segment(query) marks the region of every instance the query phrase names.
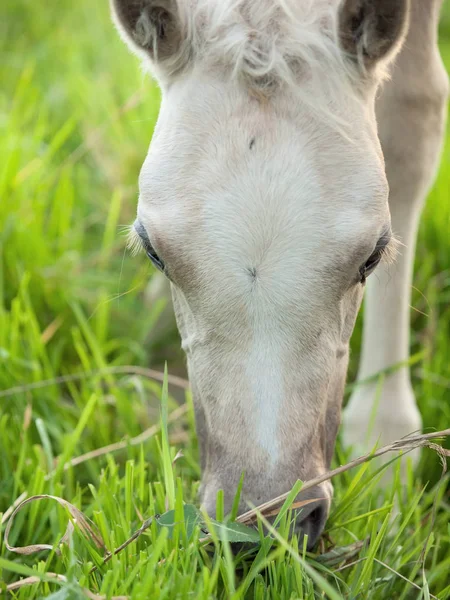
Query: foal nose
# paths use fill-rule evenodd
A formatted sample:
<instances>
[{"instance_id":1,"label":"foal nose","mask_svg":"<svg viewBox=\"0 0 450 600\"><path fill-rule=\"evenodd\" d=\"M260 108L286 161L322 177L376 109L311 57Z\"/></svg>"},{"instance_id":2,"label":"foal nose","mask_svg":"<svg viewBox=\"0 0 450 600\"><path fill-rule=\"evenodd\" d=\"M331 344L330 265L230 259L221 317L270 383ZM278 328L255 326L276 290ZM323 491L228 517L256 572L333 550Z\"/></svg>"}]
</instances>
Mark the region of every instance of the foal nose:
<instances>
[{"instance_id":1,"label":"foal nose","mask_svg":"<svg viewBox=\"0 0 450 600\"><path fill-rule=\"evenodd\" d=\"M325 499L321 499L313 503L304 507L299 513L297 522L296 523L296 529L302 536L306 535L308 536L307 545L307 549L310 550L314 547L321 535L325 526L327 520L329 507L329 501Z\"/></svg>"}]
</instances>

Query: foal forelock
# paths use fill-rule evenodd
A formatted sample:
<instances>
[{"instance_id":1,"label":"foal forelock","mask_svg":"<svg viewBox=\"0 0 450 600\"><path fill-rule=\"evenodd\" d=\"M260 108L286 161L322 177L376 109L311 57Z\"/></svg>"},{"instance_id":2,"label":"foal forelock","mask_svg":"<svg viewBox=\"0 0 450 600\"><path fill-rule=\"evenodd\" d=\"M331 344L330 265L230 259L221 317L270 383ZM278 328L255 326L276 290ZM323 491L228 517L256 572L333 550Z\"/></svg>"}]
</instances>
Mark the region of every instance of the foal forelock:
<instances>
[{"instance_id":1,"label":"foal forelock","mask_svg":"<svg viewBox=\"0 0 450 600\"><path fill-rule=\"evenodd\" d=\"M339 0L216 0L173 0L177 7L179 18L179 25L183 30L183 41L170 66L173 73L198 66L202 72L209 70L220 73L231 80L239 80L260 97L270 97L283 88L295 93L323 118L328 116L331 120L346 124L333 108L333 103L339 104L339 96L359 98L356 71L353 64L347 60L338 43L337 25ZM140 19L139 42L144 45L151 32L151 24L146 21L148 17L144 11Z\"/></svg>"}]
</instances>

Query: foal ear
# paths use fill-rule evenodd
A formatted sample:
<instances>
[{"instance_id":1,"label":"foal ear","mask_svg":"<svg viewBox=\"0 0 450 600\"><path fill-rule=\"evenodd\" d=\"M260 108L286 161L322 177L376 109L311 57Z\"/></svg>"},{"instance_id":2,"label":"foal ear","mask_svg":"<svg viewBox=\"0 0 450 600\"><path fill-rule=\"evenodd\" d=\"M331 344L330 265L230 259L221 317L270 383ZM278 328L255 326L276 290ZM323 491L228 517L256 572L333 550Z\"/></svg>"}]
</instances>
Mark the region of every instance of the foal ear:
<instances>
[{"instance_id":1,"label":"foal ear","mask_svg":"<svg viewBox=\"0 0 450 600\"><path fill-rule=\"evenodd\" d=\"M148 57L156 64L163 64L173 72L182 67L182 63L188 53L185 51L186 35L178 0L110 0L112 15L121 36L133 51L144 57Z\"/></svg>"},{"instance_id":2,"label":"foal ear","mask_svg":"<svg viewBox=\"0 0 450 600\"><path fill-rule=\"evenodd\" d=\"M339 37L341 45L344 51L355 58L367 70L374 66L379 60L393 57L401 45L407 30L410 0L342 0L339 12Z\"/></svg>"}]
</instances>

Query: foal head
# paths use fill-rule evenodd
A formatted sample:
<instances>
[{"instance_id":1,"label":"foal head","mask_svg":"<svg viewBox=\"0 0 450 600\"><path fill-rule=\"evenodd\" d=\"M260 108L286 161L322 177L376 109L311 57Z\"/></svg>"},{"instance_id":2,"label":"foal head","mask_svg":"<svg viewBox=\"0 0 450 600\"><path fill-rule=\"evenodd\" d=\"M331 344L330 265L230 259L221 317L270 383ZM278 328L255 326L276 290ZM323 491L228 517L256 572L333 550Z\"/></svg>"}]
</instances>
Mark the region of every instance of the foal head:
<instances>
[{"instance_id":1,"label":"foal head","mask_svg":"<svg viewBox=\"0 0 450 600\"><path fill-rule=\"evenodd\" d=\"M407 0L111 0L118 29L136 53L147 61L160 83L163 95L159 119L140 177L140 195L135 229L152 261L170 278L176 314L193 390L203 470L202 501L208 511L214 513L217 490L224 489L226 506L230 508L242 471L244 475L243 500L258 504L290 489L297 479L307 480L329 470L339 423L350 339L366 280L392 245L387 184L375 122L374 97L384 69L401 42L407 19ZM318 500L299 515L299 526L314 544L325 523L332 494L331 484L324 484L309 493Z\"/></svg>"}]
</instances>

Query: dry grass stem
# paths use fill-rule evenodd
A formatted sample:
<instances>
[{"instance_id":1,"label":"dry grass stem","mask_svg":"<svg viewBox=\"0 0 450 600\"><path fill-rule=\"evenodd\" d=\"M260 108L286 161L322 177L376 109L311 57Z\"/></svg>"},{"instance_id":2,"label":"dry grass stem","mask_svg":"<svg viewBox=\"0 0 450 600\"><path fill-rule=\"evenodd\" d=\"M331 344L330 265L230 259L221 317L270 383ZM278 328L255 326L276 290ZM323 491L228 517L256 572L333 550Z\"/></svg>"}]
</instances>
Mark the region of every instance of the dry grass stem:
<instances>
[{"instance_id":1,"label":"dry grass stem","mask_svg":"<svg viewBox=\"0 0 450 600\"><path fill-rule=\"evenodd\" d=\"M307 500L299 501L294 503L290 506L290 510L294 510L305 507L306 506L321 500L325 500L325 498L312 498ZM281 511L281 507L279 507L275 509L266 513L265 512L265 517L268 518L273 516L277 516L280 512Z\"/></svg>"},{"instance_id":2,"label":"dry grass stem","mask_svg":"<svg viewBox=\"0 0 450 600\"><path fill-rule=\"evenodd\" d=\"M13 592L27 586L35 585L44 581L51 582L58 582L67 583L67 579L64 575L48 572L43 574L45 578L41 578L37 576L32 576L24 578L16 582L14 582L6 586L6 591ZM88 599L93 600L107 600L106 596L96 594L85 588L83 588L83 592ZM108 600L128 600L129 596L110 596ZM0 594L3 592L0 589Z\"/></svg>"},{"instance_id":3,"label":"dry grass stem","mask_svg":"<svg viewBox=\"0 0 450 600\"><path fill-rule=\"evenodd\" d=\"M17 506L18 506L26 499L27 495L27 491L25 491L18 497L10 507L6 510L2 516L0 523L2 525L7 521Z\"/></svg>"},{"instance_id":4,"label":"dry grass stem","mask_svg":"<svg viewBox=\"0 0 450 600\"><path fill-rule=\"evenodd\" d=\"M11 552L23 555L28 555L45 550L53 550L53 545L47 544L36 544L20 547L14 547L9 544L9 534L16 514L22 510L27 504L41 500L54 500L68 511L73 520L69 520L65 533L58 543L58 545L68 542L76 525L87 539L92 540L96 547L106 551L106 547L98 529L94 523L89 519L76 507L64 499L56 496L48 495L45 494L32 496L18 504L12 513L7 524L4 536L4 543L6 548ZM60 552L57 548L56 553Z\"/></svg>"},{"instance_id":5,"label":"dry grass stem","mask_svg":"<svg viewBox=\"0 0 450 600\"><path fill-rule=\"evenodd\" d=\"M30 383L16 386L0 391L0 398L12 396L22 393L55 385L84 380L97 376L99 377L109 375L135 375L163 383L164 379L164 374L158 370L132 365L110 367L103 369L95 370L61 376L50 379ZM167 375L168 384L186 390L190 389L188 380L177 376Z\"/></svg>"},{"instance_id":6,"label":"dry grass stem","mask_svg":"<svg viewBox=\"0 0 450 600\"><path fill-rule=\"evenodd\" d=\"M161 428L160 424L156 424L147 429L136 437L111 444L86 453L70 460L64 466L64 470L65 470L83 463L89 460L96 458L125 449L131 446L137 446L147 441L158 433ZM168 422L170 423L174 422L186 414L188 410L188 404L183 404L170 413L168 417ZM53 474L53 472L47 475L45 479L50 479Z\"/></svg>"},{"instance_id":7,"label":"dry grass stem","mask_svg":"<svg viewBox=\"0 0 450 600\"><path fill-rule=\"evenodd\" d=\"M122 544L111 552L107 552L103 560L103 565L110 561L112 557L116 555L123 550L129 545L140 537L151 525L155 517L151 517L145 521L137 531L129 538ZM94 572L98 569L98 566L95 566L90 570L90 574Z\"/></svg>"},{"instance_id":8,"label":"dry grass stem","mask_svg":"<svg viewBox=\"0 0 450 600\"><path fill-rule=\"evenodd\" d=\"M63 575L60 574L49 572L42 574L42 577L32 576L21 579L6 586L6 591L11 592L21 589L23 587L37 584L43 581L53 582L60 582L67 583L67 578ZM0 588L0 595L2 591Z\"/></svg>"},{"instance_id":9,"label":"dry grass stem","mask_svg":"<svg viewBox=\"0 0 450 600\"><path fill-rule=\"evenodd\" d=\"M417 448L429 447L439 453L442 460L450 456L450 451L429 441L435 439L444 438L450 435L450 428L442 431L419 435L410 436L396 441L377 450L356 459L345 465L339 467L322 475L304 483L301 489L302 492L312 488L319 484L353 468L390 452L401 452L406 454ZM269 511L273 509L286 500L290 492L289 491L244 513L237 518L238 522L246 524L254 520L258 514L264 515Z\"/></svg>"},{"instance_id":10,"label":"dry grass stem","mask_svg":"<svg viewBox=\"0 0 450 600\"><path fill-rule=\"evenodd\" d=\"M398 577L402 579L415 588L421 591L422 591L422 588L412 581L388 565L384 562L376 558L373 559L373 560L388 570L393 573ZM434 600L439 600L437 597L430 592L427 593L429 593L429 597L433 599Z\"/></svg>"}]
</instances>

